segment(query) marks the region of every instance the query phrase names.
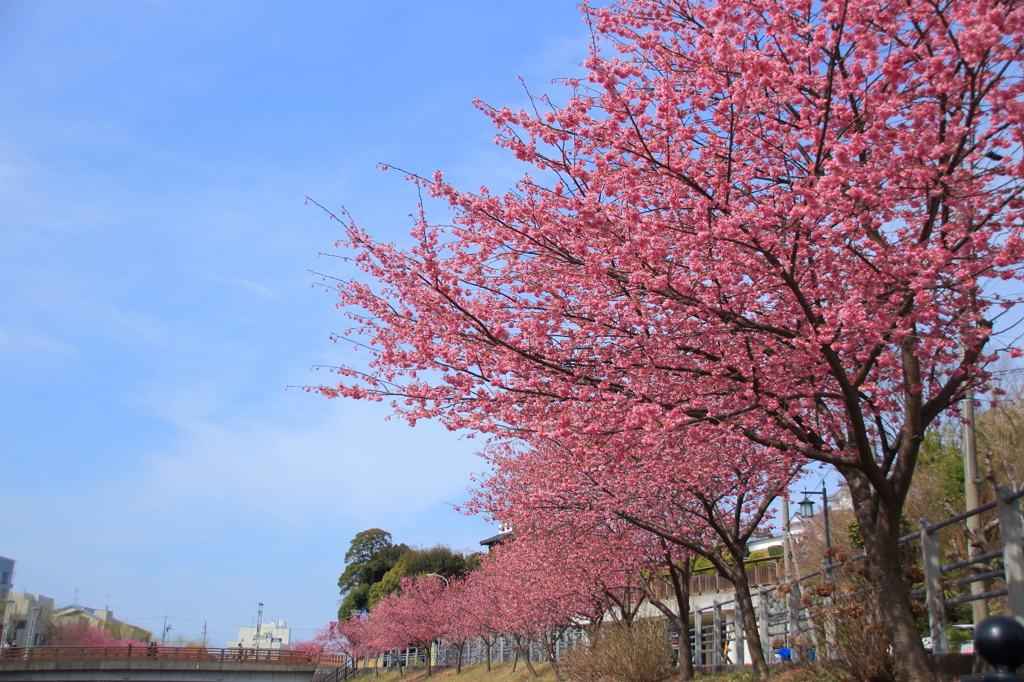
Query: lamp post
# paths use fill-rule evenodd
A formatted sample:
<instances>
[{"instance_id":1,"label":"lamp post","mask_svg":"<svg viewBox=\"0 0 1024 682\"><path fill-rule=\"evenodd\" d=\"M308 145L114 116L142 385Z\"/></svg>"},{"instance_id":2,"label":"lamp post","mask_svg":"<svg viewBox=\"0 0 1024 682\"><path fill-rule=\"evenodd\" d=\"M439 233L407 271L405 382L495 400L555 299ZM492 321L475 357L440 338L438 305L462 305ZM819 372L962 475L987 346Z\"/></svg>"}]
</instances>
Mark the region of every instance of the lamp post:
<instances>
[{"instance_id":1,"label":"lamp post","mask_svg":"<svg viewBox=\"0 0 1024 682\"><path fill-rule=\"evenodd\" d=\"M450 583L448 579L442 575L435 573L428 573L427 576L430 577L435 577L440 579L445 582L446 588L450 588ZM428 672L429 668L430 657L434 656L435 664L437 659L434 651L435 643L432 642L430 647L427 652L428 660Z\"/></svg>"},{"instance_id":2,"label":"lamp post","mask_svg":"<svg viewBox=\"0 0 1024 682\"><path fill-rule=\"evenodd\" d=\"M427 573L429 574L425 574L429 577L434 577L439 578L444 581L446 587L450 587L450 584L448 579L442 575L435 573Z\"/></svg>"},{"instance_id":3,"label":"lamp post","mask_svg":"<svg viewBox=\"0 0 1024 682\"><path fill-rule=\"evenodd\" d=\"M822 495L823 501L824 528L826 549L831 549L829 517L829 509L826 486L823 480L821 491L801 491L805 497L799 504L800 509L799 513L802 518L808 519L814 516L814 505L812 501L806 497L809 494Z\"/></svg>"}]
</instances>

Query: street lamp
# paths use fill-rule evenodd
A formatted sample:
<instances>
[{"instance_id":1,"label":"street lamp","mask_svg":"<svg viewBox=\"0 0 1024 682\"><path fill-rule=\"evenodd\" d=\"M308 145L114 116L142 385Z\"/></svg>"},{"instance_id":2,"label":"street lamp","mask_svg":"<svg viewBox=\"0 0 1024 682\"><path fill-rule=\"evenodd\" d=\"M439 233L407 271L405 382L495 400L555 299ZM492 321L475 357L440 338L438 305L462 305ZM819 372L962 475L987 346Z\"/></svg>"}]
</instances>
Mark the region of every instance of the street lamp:
<instances>
[{"instance_id":1,"label":"street lamp","mask_svg":"<svg viewBox=\"0 0 1024 682\"><path fill-rule=\"evenodd\" d=\"M814 516L814 503L806 497L810 494L822 495L823 501L824 529L825 535L826 549L830 549L831 545L830 538L829 511L827 492L824 480L821 491L801 491L805 497L799 504L799 514L803 519L808 519Z\"/></svg>"},{"instance_id":2,"label":"street lamp","mask_svg":"<svg viewBox=\"0 0 1024 682\"><path fill-rule=\"evenodd\" d=\"M430 577L435 577L440 579L444 581L446 588L450 588L450 583L448 579L442 575L435 573L428 573L427 576ZM434 651L435 644L433 641L427 651L428 661L429 665L431 655L435 657L434 659L436 663L436 654Z\"/></svg>"},{"instance_id":3,"label":"street lamp","mask_svg":"<svg viewBox=\"0 0 1024 682\"><path fill-rule=\"evenodd\" d=\"M429 577L434 577L439 578L444 581L446 587L450 587L450 584L448 579L442 575L435 573L427 573L429 574L425 574Z\"/></svg>"}]
</instances>

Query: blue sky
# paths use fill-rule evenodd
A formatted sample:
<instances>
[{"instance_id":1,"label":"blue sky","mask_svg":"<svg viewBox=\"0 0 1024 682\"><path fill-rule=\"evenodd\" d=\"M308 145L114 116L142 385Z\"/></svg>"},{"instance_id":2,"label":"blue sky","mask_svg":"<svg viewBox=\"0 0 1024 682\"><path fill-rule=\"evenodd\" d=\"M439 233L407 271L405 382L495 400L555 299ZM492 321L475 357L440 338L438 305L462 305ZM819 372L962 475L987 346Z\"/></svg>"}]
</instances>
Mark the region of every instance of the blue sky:
<instances>
[{"instance_id":1,"label":"blue sky","mask_svg":"<svg viewBox=\"0 0 1024 682\"><path fill-rule=\"evenodd\" d=\"M492 531L481 519L462 517L444 504L464 501L471 472L481 469L473 443L430 423L411 429L379 405L326 400L284 387L316 382L311 365L344 363L346 352L327 338L345 324L307 270L331 270L333 263L317 258L342 232L317 209L302 204L306 194L333 208L344 204L363 226L380 236L403 241L416 195L400 175L374 169L382 161L424 174L440 169L462 187L508 188L524 170L491 143L495 131L470 102L477 97L504 107L524 104L521 76L535 92L560 92L550 79L580 74L590 36L572 2L479 0L350 2L0 0L0 480L3 484L0 554L19 560L15 587L52 596L59 602L103 606L156 631L168 612L176 633L195 633L207 619L214 640L223 644L254 618L257 602L265 602L267 619L287 618L296 628L313 628L332 618L337 609L337 580L350 537L368 527L383 527L408 544L472 548Z\"/></svg>"}]
</instances>

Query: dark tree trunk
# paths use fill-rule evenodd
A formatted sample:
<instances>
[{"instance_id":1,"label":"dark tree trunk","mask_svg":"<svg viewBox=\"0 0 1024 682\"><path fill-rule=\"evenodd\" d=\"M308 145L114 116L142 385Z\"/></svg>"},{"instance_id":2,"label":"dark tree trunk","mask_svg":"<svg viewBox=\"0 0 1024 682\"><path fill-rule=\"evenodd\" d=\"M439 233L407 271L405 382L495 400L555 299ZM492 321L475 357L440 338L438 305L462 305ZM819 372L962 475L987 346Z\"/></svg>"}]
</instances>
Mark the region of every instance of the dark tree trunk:
<instances>
[{"instance_id":1,"label":"dark tree trunk","mask_svg":"<svg viewBox=\"0 0 1024 682\"><path fill-rule=\"evenodd\" d=\"M564 630L558 629L541 635L541 640L542 644L549 662L550 662L557 681L562 679L557 656L557 642Z\"/></svg>"},{"instance_id":2,"label":"dark tree trunk","mask_svg":"<svg viewBox=\"0 0 1024 682\"><path fill-rule=\"evenodd\" d=\"M765 680L769 672L758 630L756 616L745 570L741 569L726 577L734 582L736 605L742 621L744 638L750 654L754 680Z\"/></svg>"},{"instance_id":3,"label":"dark tree trunk","mask_svg":"<svg viewBox=\"0 0 1024 682\"><path fill-rule=\"evenodd\" d=\"M532 677L536 678L538 675L530 659L528 650L524 649L523 644L517 636L516 641L516 648L517 652L521 653L524 663L527 667Z\"/></svg>"},{"instance_id":4,"label":"dark tree trunk","mask_svg":"<svg viewBox=\"0 0 1024 682\"><path fill-rule=\"evenodd\" d=\"M903 579L898 540L900 536L900 521L902 514L902 502L884 500L874 491L861 472L846 472L856 516L864 542L866 558L866 577L871 588L880 619L895 653L901 682L934 682L935 677L928 665L928 659L916 627Z\"/></svg>"},{"instance_id":5,"label":"dark tree trunk","mask_svg":"<svg viewBox=\"0 0 1024 682\"><path fill-rule=\"evenodd\" d=\"M678 632L678 652L679 662L677 672L679 680L684 681L692 680L695 676L695 672L693 660L693 650L690 642L689 631L689 617L687 616L682 619L677 619L675 624Z\"/></svg>"},{"instance_id":6,"label":"dark tree trunk","mask_svg":"<svg viewBox=\"0 0 1024 682\"><path fill-rule=\"evenodd\" d=\"M681 563L673 561L665 539L659 538L662 548L665 553L665 565L668 571L668 577L677 605L675 611L657 596L657 586L649 579L646 584L647 600L666 616L676 629L678 636L678 665L677 670L679 681L684 682L694 678L693 654L689 638L690 597L689 582L692 575L693 559L688 559Z\"/></svg>"}]
</instances>

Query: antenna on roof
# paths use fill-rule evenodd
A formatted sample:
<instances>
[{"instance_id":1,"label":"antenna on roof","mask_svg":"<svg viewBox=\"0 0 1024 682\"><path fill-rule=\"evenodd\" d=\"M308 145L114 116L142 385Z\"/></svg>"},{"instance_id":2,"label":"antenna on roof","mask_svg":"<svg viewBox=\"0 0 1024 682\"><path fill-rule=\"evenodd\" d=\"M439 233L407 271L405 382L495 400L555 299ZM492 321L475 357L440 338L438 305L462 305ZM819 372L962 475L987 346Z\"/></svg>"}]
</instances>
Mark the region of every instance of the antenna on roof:
<instances>
[{"instance_id":1,"label":"antenna on roof","mask_svg":"<svg viewBox=\"0 0 1024 682\"><path fill-rule=\"evenodd\" d=\"M108 594L107 597L107 602L105 608L105 610L109 610L110 608L110 604L111 596L113 595Z\"/></svg>"},{"instance_id":2,"label":"antenna on roof","mask_svg":"<svg viewBox=\"0 0 1024 682\"><path fill-rule=\"evenodd\" d=\"M81 588L76 587L75 590L74 606L79 606L79 589Z\"/></svg>"}]
</instances>

